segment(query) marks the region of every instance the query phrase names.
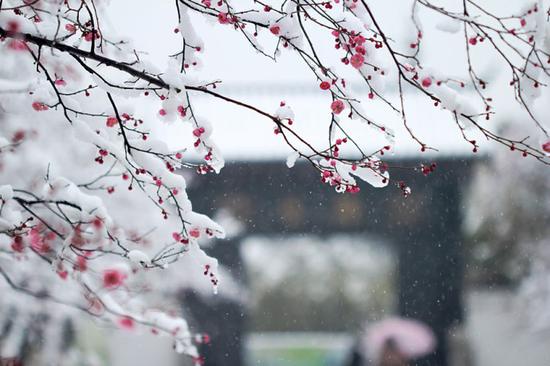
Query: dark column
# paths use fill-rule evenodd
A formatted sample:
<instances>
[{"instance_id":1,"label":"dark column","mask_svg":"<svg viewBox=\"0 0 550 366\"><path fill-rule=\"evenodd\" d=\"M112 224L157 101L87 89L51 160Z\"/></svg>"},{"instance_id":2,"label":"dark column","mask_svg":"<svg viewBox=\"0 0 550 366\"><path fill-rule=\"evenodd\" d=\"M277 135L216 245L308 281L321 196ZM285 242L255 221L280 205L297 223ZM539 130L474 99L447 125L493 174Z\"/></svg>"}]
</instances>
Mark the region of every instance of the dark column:
<instances>
[{"instance_id":1,"label":"dark column","mask_svg":"<svg viewBox=\"0 0 550 366\"><path fill-rule=\"evenodd\" d=\"M399 249L399 311L401 315L419 320L430 326L437 336L438 346L434 353L414 363L419 366L447 366L447 335L449 327L462 321L463 311L461 298L462 284L462 255L460 201L457 173L450 171L435 179L430 187L422 189L418 196L405 209L411 216L420 215L410 222L405 230L409 234L400 238Z\"/></svg>"},{"instance_id":2,"label":"dark column","mask_svg":"<svg viewBox=\"0 0 550 366\"><path fill-rule=\"evenodd\" d=\"M199 351L205 360L204 366L222 366L229 365L240 366L244 365L244 337L246 329L246 318L247 310L244 298L230 298L219 295L204 295L191 290L185 290L182 296L182 301L185 313L190 315L194 332L207 333L211 342L199 345ZM208 254L218 259L219 263L231 273L232 280L237 282L244 288L246 284L246 277L241 258L239 245L240 239L218 241L212 248L206 249Z\"/></svg>"}]
</instances>

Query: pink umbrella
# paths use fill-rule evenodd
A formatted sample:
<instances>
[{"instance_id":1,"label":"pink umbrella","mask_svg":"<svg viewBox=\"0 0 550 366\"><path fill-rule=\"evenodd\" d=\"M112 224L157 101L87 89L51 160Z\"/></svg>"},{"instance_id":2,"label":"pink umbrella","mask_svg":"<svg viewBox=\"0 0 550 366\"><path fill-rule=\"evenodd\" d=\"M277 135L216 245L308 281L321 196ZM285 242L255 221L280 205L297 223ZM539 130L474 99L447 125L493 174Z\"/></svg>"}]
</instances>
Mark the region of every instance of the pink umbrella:
<instances>
[{"instance_id":1,"label":"pink umbrella","mask_svg":"<svg viewBox=\"0 0 550 366\"><path fill-rule=\"evenodd\" d=\"M366 349L369 356L376 359L380 357L382 349L388 340L392 340L401 354L407 358L412 359L426 355L430 353L435 349L436 343L436 339L432 330L427 326L416 320L395 317L386 319L368 326L363 345Z\"/></svg>"}]
</instances>

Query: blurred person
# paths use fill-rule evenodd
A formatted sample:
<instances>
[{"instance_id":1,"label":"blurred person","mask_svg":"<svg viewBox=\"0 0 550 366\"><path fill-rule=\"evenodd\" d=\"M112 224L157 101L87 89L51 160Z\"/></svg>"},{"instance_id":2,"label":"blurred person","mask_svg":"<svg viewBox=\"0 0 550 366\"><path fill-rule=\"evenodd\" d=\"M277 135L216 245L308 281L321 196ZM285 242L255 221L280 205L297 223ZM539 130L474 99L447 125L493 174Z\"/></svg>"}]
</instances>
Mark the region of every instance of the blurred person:
<instances>
[{"instance_id":1,"label":"blurred person","mask_svg":"<svg viewBox=\"0 0 550 366\"><path fill-rule=\"evenodd\" d=\"M416 320L395 317L390 318L371 324L366 327L366 331L360 334L352 349L351 353L345 366L406 366L416 359L426 356L435 350L436 344L436 339L432 330L424 324Z\"/></svg>"},{"instance_id":2,"label":"blurred person","mask_svg":"<svg viewBox=\"0 0 550 366\"><path fill-rule=\"evenodd\" d=\"M389 338L385 342L381 352L380 359L378 366L407 366L408 364L406 357L401 351L393 338Z\"/></svg>"},{"instance_id":3,"label":"blurred person","mask_svg":"<svg viewBox=\"0 0 550 366\"><path fill-rule=\"evenodd\" d=\"M346 366L408 366L406 356L402 354L394 340L390 338L384 344L381 350L380 358L377 362L372 358L362 352L359 341L354 346Z\"/></svg>"}]
</instances>

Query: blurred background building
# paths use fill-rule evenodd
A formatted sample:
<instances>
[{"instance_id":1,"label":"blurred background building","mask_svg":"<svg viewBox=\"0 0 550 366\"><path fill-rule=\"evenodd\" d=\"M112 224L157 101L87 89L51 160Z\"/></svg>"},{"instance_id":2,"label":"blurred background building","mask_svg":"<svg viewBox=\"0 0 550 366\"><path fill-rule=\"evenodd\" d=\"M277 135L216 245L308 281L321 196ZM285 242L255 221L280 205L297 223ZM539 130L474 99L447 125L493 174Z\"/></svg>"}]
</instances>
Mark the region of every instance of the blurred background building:
<instances>
[{"instance_id":1,"label":"blurred background building","mask_svg":"<svg viewBox=\"0 0 550 366\"><path fill-rule=\"evenodd\" d=\"M364 186L360 195L338 195L329 187L317 183L316 172L305 164L297 164L291 171L279 162L231 162L219 176L198 176L190 180L189 194L197 209L215 216L217 210L222 209L221 219L233 234L230 239L211 243L209 252L218 257L225 270L224 283L228 288L215 297L188 290L181 294L186 315L194 320L195 330L210 333L211 342L201 348L208 365L327 366L346 365L352 349L365 325L396 314L420 320L434 329L438 344L434 353L415 361L414 365L468 366L483 365L543 365L550 361L550 333L533 329L526 320L530 314L512 281L502 281L506 268L491 269L479 261L483 246L464 221L473 202L472 187L480 170L491 169L487 157L476 160L457 157L437 160L437 171L428 177L405 170L395 177L416 188L409 198L402 197L397 188L378 190ZM389 160L394 165L406 166L416 162L412 160ZM132 364L141 365L132 350ZM173 359L172 364L185 364L184 360ZM229 189L219 189L220 180Z\"/></svg>"},{"instance_id":2,"label":"blurred background building","mask_svg":"<svg viewBox=\"0 0 550 366\"><path fill-rule=\"evenodd\" d=\"M462 271L463 267L460 204L461 180L467 179L469 173L468 160L448 159L437 162L440 170L430 178L408 172L394 178L418 188L410 198L404 198L396 187L371 193L368 187L359 195L337 195L330 187L319 184L316 171L305 164L296 165L292 170L277 162L239 163L231 164L218 176L198 176L190 187L189 193L199 211L215 214L212 208L222 208L231 212L237 221L242 222L246 233L237 246L220 242L211 251L241 250L243 258L218 256L222 264L241 272L244 266L249 272L250 313L249 330L262 333L273 332L301 332L302 339L307 339L302 332L345 333L351 336L359 332L367 320L374 321L396 314L421 320L430 326L438 337L437 351L417 364L446 366L450 329L460 329L463 319L462 286ZM389 165L410 166L414 161L392 161ZM331 355L334 366L344 360ZM218 188L220 178L228 190ZM300 359L287 361L299 365ZM340 358L346 355L340 350Z\"/></svg>"}]
</instances>

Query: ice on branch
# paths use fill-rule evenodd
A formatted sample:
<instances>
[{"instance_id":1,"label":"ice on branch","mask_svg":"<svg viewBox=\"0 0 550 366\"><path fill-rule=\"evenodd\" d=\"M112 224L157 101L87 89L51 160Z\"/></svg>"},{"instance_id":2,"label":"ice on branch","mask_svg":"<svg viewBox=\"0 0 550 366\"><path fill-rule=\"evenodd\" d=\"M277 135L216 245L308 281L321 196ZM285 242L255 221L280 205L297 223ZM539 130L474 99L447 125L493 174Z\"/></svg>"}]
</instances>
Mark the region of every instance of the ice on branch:
<instances>
[{"instance_id":1,"label":"ice on branch","mask_svg":"<svg viewBox=\"0 0 550 366\"><path fill-rule=\"evenodd\" d=\"M288 168L293 168L298 158L300 157L300 154L297 150L287 157L286 164Z\"/></svg>"}]
</instances>

